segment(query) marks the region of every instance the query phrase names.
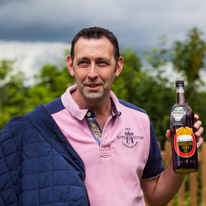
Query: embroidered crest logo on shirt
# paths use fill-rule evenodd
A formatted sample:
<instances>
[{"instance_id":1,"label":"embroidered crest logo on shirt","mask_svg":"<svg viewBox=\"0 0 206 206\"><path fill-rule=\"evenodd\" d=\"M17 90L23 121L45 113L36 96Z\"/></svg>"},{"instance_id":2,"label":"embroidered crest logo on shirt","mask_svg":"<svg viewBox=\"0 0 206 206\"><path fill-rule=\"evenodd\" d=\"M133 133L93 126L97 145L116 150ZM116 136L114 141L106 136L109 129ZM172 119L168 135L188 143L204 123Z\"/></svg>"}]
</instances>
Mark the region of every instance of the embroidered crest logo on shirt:
<instances>
[{"instance_id":1,"label":"embroidered crest logo on shirt","mask_svg":"<svg viewBox=\"0 0 206 206\"><path fill-rule=\"evenodd\" d=\"M131 128L125 128L125 134L123 135L116 136L118 137L116 138L122 140L122 144L126 147L131 149L137 146L138 144L138 140L141 140L145 138L142 136L135 136L133 132L132 133Z\"/></svg>"}]
</instances>

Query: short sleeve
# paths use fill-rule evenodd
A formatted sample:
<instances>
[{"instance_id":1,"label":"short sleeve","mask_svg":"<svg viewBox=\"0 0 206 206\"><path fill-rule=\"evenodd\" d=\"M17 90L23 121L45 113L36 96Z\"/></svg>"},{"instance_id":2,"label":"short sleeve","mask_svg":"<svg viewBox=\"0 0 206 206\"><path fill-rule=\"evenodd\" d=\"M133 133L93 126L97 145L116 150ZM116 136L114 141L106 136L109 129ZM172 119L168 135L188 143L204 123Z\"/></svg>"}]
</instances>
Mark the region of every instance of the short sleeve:
<instances>
[{"instance_id":1,"label":"short sleeve","mask_svg":"<svg viewBox=\"0 0 206 206\"><path fill-rule=\"evenodd\" d=\"M144 169L142 177L144 179L153 178L161 174L162 172L165 168L162 161L162 158L158 144L155 134L154 129L150 121L150 147L148 160Z\"/></svg>"}]
</instances>

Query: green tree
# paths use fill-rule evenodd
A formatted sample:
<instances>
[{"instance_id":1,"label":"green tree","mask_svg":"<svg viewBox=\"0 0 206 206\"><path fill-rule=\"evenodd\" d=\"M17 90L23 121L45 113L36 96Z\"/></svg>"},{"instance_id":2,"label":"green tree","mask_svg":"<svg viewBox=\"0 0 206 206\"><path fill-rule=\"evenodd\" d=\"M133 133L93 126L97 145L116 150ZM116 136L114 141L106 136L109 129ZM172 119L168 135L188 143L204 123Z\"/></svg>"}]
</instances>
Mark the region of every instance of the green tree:
<instances>
[{"instance_id":1,"label":"green tree","mask_svg":"<svg viewBox=\"0 0 206 206\"><path fill-rule=\"evenodd\" d=\"M147 62L151 65L151 67L156 69L160 69L160 67L165 65L169 60L168 52L169 52L168 48L166 48L167 43L166 36L164 35L159 38L159 49L155 48L150 51L145 50L144 52L143 52Z\"/></svg>"},{"instance_id":2,"label":"green tree","mask_svg":"<svg viewBox=\"0 0 206 206\"><path fill-rule=\"evenodd\" d=\"M120 75L117 79L115 79L113 86L112 84L112 89L116 95L117 93L118 95L118 97L127 101L133 101L136 89L135 81L137 80L133 79L138 76L138 73L141 73L141 69L142 63L140 58L136 52L134 51L129 47L128 47L124 49L126 50L121 51L121 56L123 56L124 60L124 66L122 71Z\"/></svg>"},{"instance_id":3,"label":"green tree","mask_svg":"<svg viewBox=\"0 0 206 206\"><path fill-rule=\"evenodd\" d=\"M24 112L24 103L26 99L25 100L26 89L24 85L25 76L22 72L14 73L13 74L14 70L13 66L14 62L13 60L2 60L0 63L0 128L11 118L14 116L19 115L21 110L22 115Z\"/></svg>"},{"instance_id":4,"label":"green tree","mask_svg":"<svg viewBox=\"0 0 206 206\"><path fill-rule=\"evenodd\" d=\"M188 97L193 101L196 97L197 93L196 89L197 85L200 81L200 71L205 68L206 46L206 41L202 38L203 34L203 33L196 28L192 28L188 33L186 40L182 41L183 42L178 41L174 42L174 44L172 50L171 60L174 65L174 66L177 71L182 71L185 76L185 78L188 83L187 88Z\"/></svg>"},{"instance_id":5,"label":"green tree","mask_svg":"<svg viewBox=\"0 0 206 206\"><path fill-rule=\"evenodd\" d=\"M2 114L3 110L3 102L5 99L6 92L5 89L5 85L7 77L10 73L12 70L13 62L15 61L9 60L2 60L0 63L0 115Z\"/></svg>"},{"instance_id":6,"label":"green tree","mask_svg":"<svg viewBox=\"0 0 206 206\"><path fill-rule=\"evenodd\" d=\"M34 107L40 103L45 104L59 97L65 92L66 88L73 84L74 84L75 81L73 77L71 77L68 71L67 67L65 63L61 61L60 63L55 65L53 64L47 64L42 67L39 72L40 73L35 76L35 84L31 87L29 88L27 92L28 98L27 105L28 103L27 110L30 111Z\"/></svg>"}]
</instances>

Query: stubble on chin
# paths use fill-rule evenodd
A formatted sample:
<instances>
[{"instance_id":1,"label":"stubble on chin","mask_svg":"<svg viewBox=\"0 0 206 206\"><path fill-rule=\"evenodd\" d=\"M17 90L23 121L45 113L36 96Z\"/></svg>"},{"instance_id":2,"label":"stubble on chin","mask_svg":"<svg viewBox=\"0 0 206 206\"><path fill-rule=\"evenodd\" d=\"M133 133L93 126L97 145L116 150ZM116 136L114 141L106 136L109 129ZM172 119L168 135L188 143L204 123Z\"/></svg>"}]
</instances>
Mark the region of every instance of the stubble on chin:
<instances>
[{"instance_id":1,"label":"stubble on chin","mask_svg":"<svg viewBox=\"0 0 206 206\"><path fill-rule=\"evenodd\" d=\"M102 101L100 100L104 98L104 92L102 91L89 91L83 90L82 93L82 95L86 100L91 101Z\"/></svg>"}]
</instances>

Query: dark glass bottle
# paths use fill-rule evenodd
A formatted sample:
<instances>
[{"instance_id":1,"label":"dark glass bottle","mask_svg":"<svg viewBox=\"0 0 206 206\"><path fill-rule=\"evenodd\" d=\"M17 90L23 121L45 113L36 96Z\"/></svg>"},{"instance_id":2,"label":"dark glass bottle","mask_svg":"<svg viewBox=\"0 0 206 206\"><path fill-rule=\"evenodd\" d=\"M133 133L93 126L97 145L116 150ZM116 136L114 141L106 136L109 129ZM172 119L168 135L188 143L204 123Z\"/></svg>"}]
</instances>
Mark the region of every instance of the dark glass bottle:
<instances>
[{"instance_id":1,"label":"dark glass bottle","mask_svg":"<svg viewBox=\"0 0 206 206\"><path fill-rule=\"evenodd\" d=\"M184 81L180 80L179 80L177 81L176 82L176 103L172 108L170 118L170 125L172 133L172 140L171 138L172 146L173 169L177 173L189 173L196 172L198 169L198 163L197 154L196 139L194 133L195 132L193 127L194 123L194 114L191 109L187 104L185 96L184 87Z\"/></svg>"}]
</instances>

